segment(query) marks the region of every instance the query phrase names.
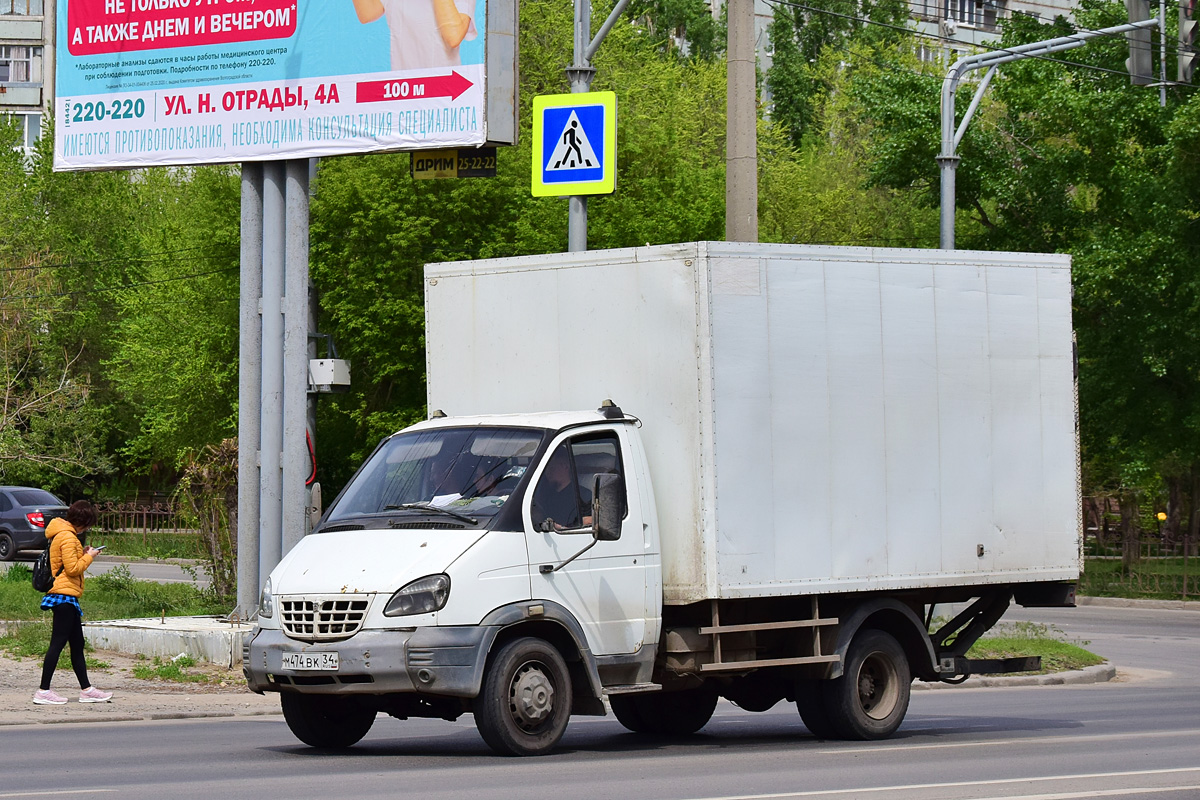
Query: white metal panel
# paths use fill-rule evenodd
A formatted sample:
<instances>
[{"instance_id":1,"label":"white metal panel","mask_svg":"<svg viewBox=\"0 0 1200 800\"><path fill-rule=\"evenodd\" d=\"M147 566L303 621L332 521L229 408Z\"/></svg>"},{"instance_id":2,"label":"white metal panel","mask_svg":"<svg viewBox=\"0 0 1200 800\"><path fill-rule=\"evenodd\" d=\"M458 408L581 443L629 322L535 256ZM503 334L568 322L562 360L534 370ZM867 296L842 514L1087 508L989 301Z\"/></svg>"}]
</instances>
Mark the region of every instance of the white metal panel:
<instances>
[{"instance_id":1,"label":"white metal panel","mask_svg":"<svg viewBox=\"0 0 1200 800\"><path fill-rule=\"evenodd\" d=\"M718 578L721 586L769 582L774 578L773 523L775 503L789 503L789 494L778 495L772 477L780 472L772 460L771 394L767 391L773 370L768 357L768 312L760 259L716 259L711 261L714 418L714 440L716 491Z\"/></svg>"},{"instance_id":2,"label":"white metal panel","mask_svg":"<svg viewBox=\"0 0 1200 800\"><path fill-rule=\"evenodd\" d=\"M857 261L826 262L826 322L829 352L830 430L834 444L831 461L831 536L835 544L830 577L836 579L863 579L887 573L886 474L883 457L886 433L884 407L883 355L878 263Z\"/></svg>"},{"instance_id":3,"label":"white metal panel","mask_svg":"<svg viewBox=\"0 0 1200 800\"><path fill-rule=\"evenodd\" d=\"M933 266L924 264L888 264L880 268L884 378L886 487L887 569L891 575L933 574L941 570L940 470L939 433L941 408L939 404Z\"/></svg>"},{"instance_id":4,"label":"white metal panel","mask_svg":"<svg viewBox=\"0 0 1200 800\"><path fill-rule=\"evenodd\" d=\"M1038 270L1038 283L1041 381L1042 390L1043 446L1045 509L1045 526L1043 532L1046 542L1045 560L1047 564L1067 567L1080 566L1081 506L1077 445L1076 389L1074 378L1074 351L1071 321L1071 294L1069 273L1065 270ZM1071 529L1076 537L1066 537L1062 532Z\"/></svg>"},{"instance_id":5,"label":"white metal panel","mask_svg":"<svg viewBox=\"0 0 1200 800\"><path fill-rule=\"evenodd\" d=\"M991 432L991 383L986 270L981 266L954 264L935 264L935 312L937 316L937 355L939 375L939 407L942 411L939 433L942 571L959 574L976 572L986 568L989 556L977 557L977 547L991 531L993 466Z\"/></svg>"},{"instance_id":6,"label":"white metal panel","mask_svg":"<svg viewBox=\"0 0 1200 800\"><path fill-rule=\"evenodd\" d=\"M1045 516L1043 446L1041 407L1040 337L1038 331L1037 272L1032 269L992 266L987 271L989 298L989 328L992 404L993 501L994 529L983 544L993 554L992 569L1019 569L1031 563L1044 564L1046 539L1041 533Z\"/></svg>"},{"instance_id":7,"label":"white metal panel","mask_svg":"<svg viewBox=\"0 0 1200 800\"><path fill-rule=\"evenodd\" d=\"M830 465L834 446L830 427L829 354L826 317L824 261L781 260L768 261L769 314L771 371L769 389L771 400L772 458L775 468L771 487L772 495L781 500L774 505L774 548L775 564L772 577L775 581L824 580L831 574L833 548Z\"/></svg>"}]
</instances>

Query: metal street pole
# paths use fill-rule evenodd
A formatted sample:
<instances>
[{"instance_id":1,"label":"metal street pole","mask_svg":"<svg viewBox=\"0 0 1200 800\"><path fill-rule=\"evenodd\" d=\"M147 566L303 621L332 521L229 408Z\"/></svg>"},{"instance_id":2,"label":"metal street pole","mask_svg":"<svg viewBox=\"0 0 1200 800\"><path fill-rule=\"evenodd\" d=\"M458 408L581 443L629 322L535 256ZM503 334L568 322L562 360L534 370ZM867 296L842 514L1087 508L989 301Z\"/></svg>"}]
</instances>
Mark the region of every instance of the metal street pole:
<instances>
[{"instance_id":1,"label":"metal street pole","mask_svg":"<svg viewBox=\"0 0 1200 800\"><path fill-rule=\"evenodd\" d=\"M1067 36L964 57L958 60L950 67L943 83L941 99L941 150L936 158L941 173L940 249L955 249L955 174L958 163L957 148L974 113L998 66L1013 61L1081 47L1090 39L1133 31L1159 25L1159 20L1152 18L1093 31L1083 31ZM988 69L959 125L955 129L955 95L959 84L966 73L978 69Z\"/></svg>"},{"instance_id":2,"label":"metal street pole","mask_svg":"<svg viewBox=\"0 0 1200 800\"><path fill-rule=\"evenodd\" d=\"M595 71L590 62L600 44L629 4L630 0L619 0L594 38L591 37L591 0L574 0L574 40L573 63L566 71L572 94L589 92ZM570 196L568 216L568 252L582 252L587 250L587 196Z\"/></svg>"}]
</instances>

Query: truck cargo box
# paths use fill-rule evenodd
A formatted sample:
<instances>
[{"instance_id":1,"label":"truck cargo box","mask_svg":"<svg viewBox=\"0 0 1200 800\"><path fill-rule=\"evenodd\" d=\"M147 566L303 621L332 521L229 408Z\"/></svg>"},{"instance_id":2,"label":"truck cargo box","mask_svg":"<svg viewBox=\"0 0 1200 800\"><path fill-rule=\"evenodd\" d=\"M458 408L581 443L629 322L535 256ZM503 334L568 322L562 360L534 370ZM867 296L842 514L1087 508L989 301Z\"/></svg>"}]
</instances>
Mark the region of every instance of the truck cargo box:
<instances>
[{"instance_id":1,"label":"truck cargo box","mask_svg":"<svg viewBox=\"0 0 1200 800\"><path fill-rule=\"evenodd\" d=\"M1080 565L1079 481L1069 256L700 242L689 244L427 265L425 271L429 407L458 415L596 408L607 397L640 419L651 471L660 526L665 602L1077 579Z\"/></svg>"}]
</instances>

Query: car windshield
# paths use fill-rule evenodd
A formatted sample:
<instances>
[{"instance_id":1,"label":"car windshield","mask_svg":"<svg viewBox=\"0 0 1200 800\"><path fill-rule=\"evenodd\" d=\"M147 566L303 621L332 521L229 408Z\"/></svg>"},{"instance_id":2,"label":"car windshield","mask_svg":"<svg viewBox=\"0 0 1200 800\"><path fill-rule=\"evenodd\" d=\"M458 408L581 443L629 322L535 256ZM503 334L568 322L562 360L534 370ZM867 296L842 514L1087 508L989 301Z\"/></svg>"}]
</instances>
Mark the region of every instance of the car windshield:
<instances>
[{"instance_id":1,"label":"car windshield","mask_svg":"<svg viewBox=\"0 0 1200 800\"><path fill-rule=\"evenodd\" d=\"M21 506L63 506L64 504L61 500L48 492L38 489L26 489L11 492L16 503Z\"/></svg>"},{"instance_id":2,"label":"car windshield","mask_svg":"<svg viewBox=\"0 0 1200 800\"><path fill-rule=\"evenodd\" d=\"M543 438L544 431L531 429L470 427L466 428L443 428L400 434L388 439L357 474L330 512L325 524L381 514L433 513L473 524L498 513L527 470Z\"/></svg>"}]
</instances>

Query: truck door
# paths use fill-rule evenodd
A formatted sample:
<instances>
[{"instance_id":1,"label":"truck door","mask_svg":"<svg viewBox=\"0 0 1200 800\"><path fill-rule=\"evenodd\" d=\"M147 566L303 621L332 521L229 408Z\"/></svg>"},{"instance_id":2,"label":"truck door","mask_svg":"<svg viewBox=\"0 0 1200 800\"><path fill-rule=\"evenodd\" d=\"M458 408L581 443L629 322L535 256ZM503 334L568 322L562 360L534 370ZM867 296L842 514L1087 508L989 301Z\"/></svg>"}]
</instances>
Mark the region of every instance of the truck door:
<instances>
[{"instance_id":1,"label":"truck door","mask_svg":"<svg viewBox=\"0 0 1200 800\"><path fill-rule=\"evenodd\" d=\"M592 651L596 656L635 653L643 643L646 629L645 608L647 559L644 544L645 531L636 486L629 483L636 478L627 472L626 465L633 462L627 444L617 430L609 428L565 435L555 442L541 463L531 492L527 493L523 514L529 558L532 598L557 602L571 611L584 629ZM551 572L592 543L591 520L592 490L594 475L611 472L622 476L627 497L619 540L600 541L566 566Z\"/></svg>"}]
</instances>

